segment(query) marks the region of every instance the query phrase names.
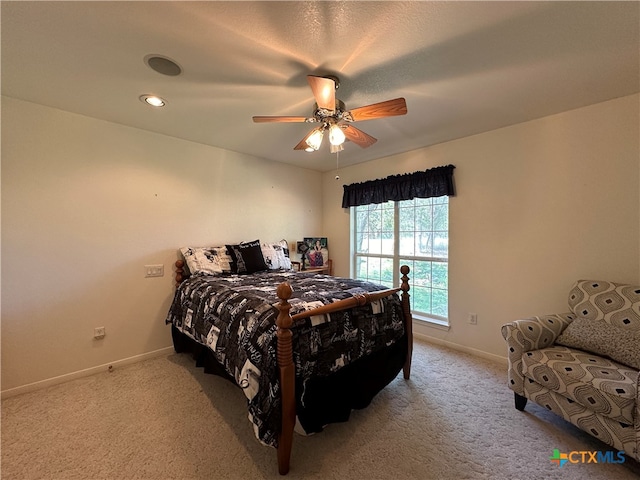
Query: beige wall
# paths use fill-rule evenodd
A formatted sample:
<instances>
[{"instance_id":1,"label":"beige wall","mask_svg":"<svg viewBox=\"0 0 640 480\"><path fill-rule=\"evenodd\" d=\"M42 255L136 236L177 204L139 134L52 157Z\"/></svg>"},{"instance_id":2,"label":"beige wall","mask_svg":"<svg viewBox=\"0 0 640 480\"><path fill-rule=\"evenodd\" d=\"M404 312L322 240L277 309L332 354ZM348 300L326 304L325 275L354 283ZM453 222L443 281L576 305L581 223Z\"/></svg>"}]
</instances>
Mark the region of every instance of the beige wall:
<instances>
[{"instance_id":1,"label":"beige wall","mask_svg":"<svg viewBox=\"0 0 640 480\"><path fill-rule=\"evenodd\" d=\"M273 241L286 237L290 242L307 234L321 234L321 187L317 181L317 172L297 168L3 97L2 105L2 391L157 350L171 345L170 330L163 322L173 293L172 275L178 247L259 239ZM144 264L165 264L164 278L144 278ZM102 341L93 340L93 328L105 325L107 334Z\"/></svg>"},{"instance_id":2,"label":"beige wall","mask_svg":"<svg viewBox=\"0 0 640 480\"><path fill-rule=\"evenodd\" d=\"M169 329L162 323L172 295L171 267L180 246L287 237L291 242L306 235L328 235L337 275L349 276L349 214L340 207L343 184L454 163L457 196L451 199L450 331L418 326L416 331L468 349L505 357L499 326L511 319L566 309L566 290L576 278L601 278L640 283L640 198L639 95L634 95L522 124L343 169L337 182L334 171L324 174L321 186L315 181L318 173L2 97L2 391L170 347ZM165 264L165 277L144 279L144 264ZM105 326L108 334L103 341L93 341L93 327ZM478 313L478 326L466 325L468 312Z\"/></svg>"},{"instance_id":3,"label":"beige wall","mask_svg":"<svg viewBox=\"0 0 640 480\"><path fill-rule=\"evenodd\" d=\"M336 274L349 275L349 212L341 208L342 185L454 163L457 194L450 201L450 331L419 325L417 330L436 339L501 357L506 356L499 326L513 319L567 310L566 295L573 281L580 278L607 279L622 282L640 282L640 200L639 95L633 95L494 131L342 169L337 182L333 171L323 176L323 233L328 236ZM478 326L472 326L465 322L470 311L478 314Z\"/></svg>"}]
</instances>

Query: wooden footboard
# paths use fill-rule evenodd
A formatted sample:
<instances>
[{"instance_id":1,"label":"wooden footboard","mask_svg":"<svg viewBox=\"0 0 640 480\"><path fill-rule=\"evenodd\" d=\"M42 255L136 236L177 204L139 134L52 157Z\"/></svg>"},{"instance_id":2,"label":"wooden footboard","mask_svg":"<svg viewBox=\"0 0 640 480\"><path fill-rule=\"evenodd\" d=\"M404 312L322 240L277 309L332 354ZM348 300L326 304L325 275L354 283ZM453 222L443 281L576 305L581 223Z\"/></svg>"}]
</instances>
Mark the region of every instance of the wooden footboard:
<instances>
[{"instance_id":1,"label":"wooden footboard","mask_svg":"<svg viewBox=\"0 0 640 480\"><path fill-rule=\"evenodd\" d=\"M282 423L279 436L277 452L279 474L284 475L289 472L293 437L296 415L295 366L293 362L292 327L295 321L317 315L328 314L351 308L365 305L402 291L401 298L404 326L407 342L407 354L403 368L404 379L409 379L410 375L413 344L412 325L412 319L409 298L409 266L403 265L400 270L402 274L400 287L373 292L367 292L310 310L298 313L292 316L290 312L291 307L289 300L292 294L292 288L286 281L277 287L277 295L280 301L277 307L279 312L276 320L277 330L277 357L281 392L282 414ZM175 262L176 270L176 285L180 285L189 275L184 268L184 261L179 260Z\"/></svg>"},{"instance_id":2,"label":"wooden footboard","mask_svg":"<svg viewBox=\"0 0 640 480\"><path fill-rule=\"evenodd\" d=\"M410 308L408 275L410 268L404 264L401 268L402 278L401 287L374 292L367 292L339 301L293 315L289 315L291 306L288 301L292 294L292 289L288 283L282 283L277 290L277 294L280 301L278 305L279 314L276 321L277 327L277 356L280 373L280 379L282 410L282 423L277 450L278 468L281 475L288 474L290 467L290 460L296 412L295 381L295 367L293 363L293 352L291 327L296 320L318 315L328 314L363 305L376 301L398 292L402 291L401 297L404 325L407 338L407 355L403 368L404 379L409 379L410 375L413 342L412 329L412 318Z\"/></svg>"}]
</instances>

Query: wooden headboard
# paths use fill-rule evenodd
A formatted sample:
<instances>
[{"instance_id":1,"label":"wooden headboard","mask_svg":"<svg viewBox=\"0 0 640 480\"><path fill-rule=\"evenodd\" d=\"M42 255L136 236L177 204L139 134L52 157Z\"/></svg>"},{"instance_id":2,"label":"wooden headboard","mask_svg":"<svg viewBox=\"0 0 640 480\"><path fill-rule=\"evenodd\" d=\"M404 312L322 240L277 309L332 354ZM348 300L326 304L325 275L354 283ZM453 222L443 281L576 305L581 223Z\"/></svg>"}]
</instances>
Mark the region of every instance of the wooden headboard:
<instances>
[{"instance_id":1,"label":"wooden headboard","mask_svg":"<svg viewBox=\"0 0 640 480\"><path fill-rule=\"evenodd\" d=\"M190 277L190 273L188 269L184 260L179 259L174 263L175 269L175 286L177 287L185 280ZM300 262L294 261L291 262L294 267L294 271L309 272L313 272L324 273L329 275L333 275L333 270L332 259L328 259L326 266L322 267L310 267L305 270L299 270L300 266Z\"/></svg>"}]
</instances>

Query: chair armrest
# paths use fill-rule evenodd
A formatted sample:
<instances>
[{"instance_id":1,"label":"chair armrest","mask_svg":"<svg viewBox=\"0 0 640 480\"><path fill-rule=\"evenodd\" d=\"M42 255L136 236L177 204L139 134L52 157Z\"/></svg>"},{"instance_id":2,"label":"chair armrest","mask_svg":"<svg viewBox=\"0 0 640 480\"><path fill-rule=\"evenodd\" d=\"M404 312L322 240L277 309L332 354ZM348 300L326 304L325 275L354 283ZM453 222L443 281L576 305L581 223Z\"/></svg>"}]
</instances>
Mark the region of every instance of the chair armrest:
<instances>
[{"instance_id":1,"label":"chair armrest","mask_svg":"<svg viewBox=\"0 0 640 480\"><path fill-rule=\"evenodd\" d=\"M568 311L567 313L539 316L519 320L503 325L501 331L503 337L507 343L508 351L508 375L509 387L520 395L524 396L524 377L522 373L522 357L525 352L551 346L564 329L573 321L576 315Z\"/></svg>"},{"instance_id":2,"label":"chair armrest","mask_svg":"<svg viewBox=\"0 0 640 480\"><path fill-rule=\"evenodd\" d=\"M502 326L502 333L503 337L507 342L508 346L521 349L521 354L525 352L542 348L552 345L555 340L569 324L575 319L575 314L569 312L567 313L539 316L514 321Z\"/></svg>"}]
</instances>

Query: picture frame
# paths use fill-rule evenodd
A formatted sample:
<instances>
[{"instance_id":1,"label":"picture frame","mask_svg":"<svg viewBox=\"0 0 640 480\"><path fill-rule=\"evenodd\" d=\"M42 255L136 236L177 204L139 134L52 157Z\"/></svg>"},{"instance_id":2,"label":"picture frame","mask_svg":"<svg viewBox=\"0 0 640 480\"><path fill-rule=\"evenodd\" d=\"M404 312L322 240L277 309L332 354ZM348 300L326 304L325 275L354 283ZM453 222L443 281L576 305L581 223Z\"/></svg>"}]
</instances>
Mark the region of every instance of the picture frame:
<instances>
[{"instance_id":1,"label":"picture frame","mask_svg":"<svg viewBox=\"0 0 640 480\"><path fill-rule=\"evenodd\" d=\"M309 261L307 266L311 268L327 266L329 258L328 243L327 237L304 237L303 242L307 248L304 257Z\"/></svg>"}]
</instances>

